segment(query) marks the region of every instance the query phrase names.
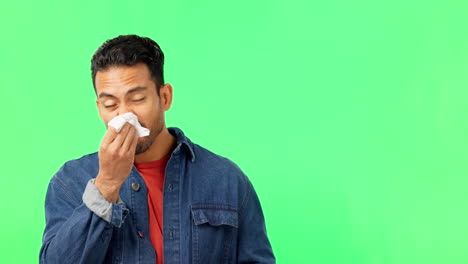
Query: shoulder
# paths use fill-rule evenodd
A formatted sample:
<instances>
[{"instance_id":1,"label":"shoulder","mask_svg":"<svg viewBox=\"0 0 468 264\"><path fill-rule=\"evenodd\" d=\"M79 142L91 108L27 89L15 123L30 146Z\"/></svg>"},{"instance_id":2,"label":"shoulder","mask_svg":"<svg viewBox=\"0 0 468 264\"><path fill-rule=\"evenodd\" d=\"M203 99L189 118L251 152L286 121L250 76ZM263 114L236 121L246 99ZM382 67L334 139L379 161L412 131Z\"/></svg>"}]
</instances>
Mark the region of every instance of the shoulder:
<instances>
[{"instance_id":1,"label":"shoulder","mask_svg":"<svg viewBox=\"0 0 468 264\"><path fill-rule=\"evenodd\" d=\"M167 128L171 134L176 137L178 145L176 148L176 152L178 152L180 147L184 145L185 152L189 161L190 159L189 166L196 171L199 171L203 173L208 173L210 174L215 173L223 175L235 175L239 176L244 175L240 169L234 162L227 158L217 154L191 141L184 133L180 128L174 127Z\"/></svg>"},{"instance_id":2,"label":"shoulder","mask_svg":"<svg viewBox=\"0 0 468 264\"><path fill-rule=\"evenodd\" d=\"M237 208L241 200L250 192L251 184L248 178L236 163L225 157L217 154L207 149L196 144L193 145L195 156L195 161L192 163L190 177L191 178L194 190L203 190L203 192L194 192L193 197L195 201L207 201L211 199L220 199L218 202L235 206Z\"/></svg>"},{"instance_id":3,"label":"shoulder","mask_svg":"<svg viewBox=\"0 0 468 264\"><path fill-rule=\"evenodd\" d=\"M79 178L84 177L89 175L87 174L92 174L93 172L97 172L98 166L99 168L98 154L97 152L82 156L81 158L75 159L65 162L63 166L59 169L55 176L61 178L61 179L68 178L72 176L76 176Z\"/></svg>"},{"instance_id":4,"label":"shoulder","mask_svg":"<svg viewBox=\"0 0 468 264\"><path fill-rule=\"evenodd\" d=\"M217 154L197 144L193 144L193 146L196 158L194 165L205 171L208 171L215 174L233 177L238 177L242 178L246 176L245 175L238 165L234 162L228 158Z\"/></svg>"}]
</instances>

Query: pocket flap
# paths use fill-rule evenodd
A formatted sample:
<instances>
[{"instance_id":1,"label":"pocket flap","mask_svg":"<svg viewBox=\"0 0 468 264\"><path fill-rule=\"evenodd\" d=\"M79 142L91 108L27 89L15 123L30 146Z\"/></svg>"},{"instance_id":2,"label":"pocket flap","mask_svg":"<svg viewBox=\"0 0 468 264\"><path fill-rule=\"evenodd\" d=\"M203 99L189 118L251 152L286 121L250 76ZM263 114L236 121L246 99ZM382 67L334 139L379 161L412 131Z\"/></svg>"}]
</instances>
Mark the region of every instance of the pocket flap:
<instances>
[{"instance_id":1,"label":"pocket flap","mask_svg":"<svg viewBox=\"0 0 468 264\"><path fill-rule=\"evenodd\" d=\"M207 223L213 226L228 225L238 228L238 214L237 210L229 207L219 206L192 206L192 214L195 224L199 225Z\"/></svg>"}]
</instances>

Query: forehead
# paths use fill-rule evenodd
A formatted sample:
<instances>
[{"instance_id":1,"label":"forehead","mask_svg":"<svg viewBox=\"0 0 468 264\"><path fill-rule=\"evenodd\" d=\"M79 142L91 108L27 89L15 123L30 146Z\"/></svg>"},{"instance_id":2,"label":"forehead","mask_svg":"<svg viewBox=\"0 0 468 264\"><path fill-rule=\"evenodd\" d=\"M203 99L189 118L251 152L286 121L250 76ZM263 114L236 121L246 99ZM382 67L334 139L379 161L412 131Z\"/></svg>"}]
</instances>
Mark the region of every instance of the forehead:
<instances>
[{"instance_id":1,"label":"forehead","mask_svg":"<svg viewBox=\"0 0 468 264\"><path fill-rule=\"evenodd\" d=\"M130 66L122 65L110 66L103 71L97 71L95 78L95 84L97 95L101 92L105 92L115 94L124 93L129 90L135 87L143 87L154 88L154 83L151 77L150 71L145 63L140 63Z\"/></svg>"}]
</instances>

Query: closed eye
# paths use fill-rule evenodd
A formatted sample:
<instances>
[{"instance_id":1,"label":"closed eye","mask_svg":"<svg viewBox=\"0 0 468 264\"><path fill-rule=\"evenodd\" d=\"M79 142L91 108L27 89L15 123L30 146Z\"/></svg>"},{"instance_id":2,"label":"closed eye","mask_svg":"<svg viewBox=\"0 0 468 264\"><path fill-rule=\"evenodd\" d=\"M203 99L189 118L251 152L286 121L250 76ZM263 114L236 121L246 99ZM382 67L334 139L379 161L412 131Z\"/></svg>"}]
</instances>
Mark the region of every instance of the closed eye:
<instances>
[{"instance_id":1,"label":"closed eye","mask_svg":"<svg viewBox=\"0 0 468 264\"><path fill-rule=\"evenodd\" d=\"M144 97L142 98L133 100L133 102L143 101L145 98Z\"/></svg>"},{"instance_id":2,"label":"closed eye","mask_svg":"<svg viewBox=\"0 0 468 264\"><path fill-rule=\"evenodd\" d=\"M116 104L112 104L114 105L108 105L104 107L106 108L111 108L116 106Z\"/></svg>"}]
</instances>

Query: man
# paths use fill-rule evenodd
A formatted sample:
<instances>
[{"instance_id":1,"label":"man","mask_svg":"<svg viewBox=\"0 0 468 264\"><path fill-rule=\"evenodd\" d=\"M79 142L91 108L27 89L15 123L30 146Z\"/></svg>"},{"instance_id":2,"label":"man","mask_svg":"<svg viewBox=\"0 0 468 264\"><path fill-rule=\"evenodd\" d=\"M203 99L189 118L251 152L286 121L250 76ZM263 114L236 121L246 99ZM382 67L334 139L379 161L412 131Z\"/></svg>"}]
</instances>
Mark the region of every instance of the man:
<instances>
[{"instance_id":1,"label":"man","mask_svg":"<svg viewBox=\"0 0 468 264\"><path fill-rule=\"evenodd\" d=\"M166 128L164 114L171 107L173 91L171 84L164 83L163 72L164 55L157 43L150 39L126 34L107 41L94 54L91 67L93 83L97 97L96 102L100 117L106 125L113 118L129 112L135 114L141 126L150 130L150 135L139 138L134 126L126 123L119 132L109 125L98 152L65 163L50 181L45 202L46 224L40 256L41 263L208 263L276 263L266 232L264 219L258 198L249 180L234 163L193 143L177 128Z\"/></svg>"}]
</instances>

